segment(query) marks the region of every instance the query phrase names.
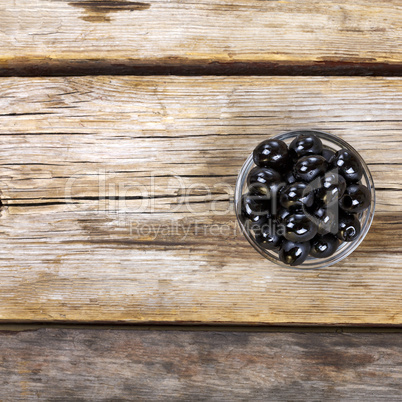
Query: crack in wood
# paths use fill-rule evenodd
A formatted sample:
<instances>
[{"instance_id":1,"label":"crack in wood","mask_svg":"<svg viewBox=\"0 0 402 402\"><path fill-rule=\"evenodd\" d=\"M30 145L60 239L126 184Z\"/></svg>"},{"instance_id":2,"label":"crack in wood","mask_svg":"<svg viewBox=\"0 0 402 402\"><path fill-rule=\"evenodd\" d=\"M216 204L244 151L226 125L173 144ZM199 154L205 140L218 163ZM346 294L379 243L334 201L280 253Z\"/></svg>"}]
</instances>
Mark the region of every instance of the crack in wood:
<instances>
[{"instance_id":1,"label":"crack in wood","mask_svg":"<svg viewBox=\"0 0 402 402\"><path fill-rule=\"evenodd\" d=\"M14 113L16 112L12 113L0 114L0 117L4 117L19 116L36 115L45 115L56 114L52 112L38 112L20 113Z\"/></svg>"},{"instance_id":2,"label":"crack in wood","mask_svg":"<svg viewBox=\"0 0 402 402\"><path fill-rule=\"evenodd\" d=\"M73 7L83 8L86 14L79 18L85 21L90 22L99 23L110 22L111 20L110 16L107 15L112 12L125 11L140 11L149 9L152 6L148 3L128 1L122 0L104 0L106 1L98 0L84 0L80 1L69 1L68 4Z\"/></svg>"}]
</instances>

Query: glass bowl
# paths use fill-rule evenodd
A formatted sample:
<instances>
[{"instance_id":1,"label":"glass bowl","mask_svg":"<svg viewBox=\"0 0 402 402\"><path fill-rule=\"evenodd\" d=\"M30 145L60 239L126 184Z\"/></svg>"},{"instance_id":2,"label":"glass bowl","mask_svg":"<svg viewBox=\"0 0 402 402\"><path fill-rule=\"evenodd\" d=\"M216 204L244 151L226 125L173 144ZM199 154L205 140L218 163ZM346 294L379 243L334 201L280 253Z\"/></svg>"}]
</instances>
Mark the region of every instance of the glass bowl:
<instances>
[{"instance_id":1,"label":"glass bowl","mask_svg":"<svg viewBox=\"0 0 402 402\"><path fill-rule=\"evenodd\" d=\"M241 213L241 196L247 192L247 177L250 171L255 165L253 161L253 154L251 153L245 162L240 171L237 179L234 199L236 215L242 232L251 245L263 256L272 262L284 267L298 269L316 269L326 267L334 264L344 259L354 251L364 239L371 225L374 216L375 204L375 190L372 177L367 165L363 159L355 149L349 144L340 138L328 133L310 130L301 130L308 131L314 134L321 139L324 147L336 152L338 149L345 148L355 155L363 166L363 174L361 183L367 187L371 193L371 203L366 210L357 215L361 225L361 233L353 242L342 242L336 252L332 255L326 258L314 258L309 256L301 265L293 266L285 264L280 260L277 252L265 249L259 246L255 239L253 234L247 227ZM273 139L278 139L283 141L288 144L301 132L300 131L289 132L271 137Z\"/></svg>"}]
</instances>

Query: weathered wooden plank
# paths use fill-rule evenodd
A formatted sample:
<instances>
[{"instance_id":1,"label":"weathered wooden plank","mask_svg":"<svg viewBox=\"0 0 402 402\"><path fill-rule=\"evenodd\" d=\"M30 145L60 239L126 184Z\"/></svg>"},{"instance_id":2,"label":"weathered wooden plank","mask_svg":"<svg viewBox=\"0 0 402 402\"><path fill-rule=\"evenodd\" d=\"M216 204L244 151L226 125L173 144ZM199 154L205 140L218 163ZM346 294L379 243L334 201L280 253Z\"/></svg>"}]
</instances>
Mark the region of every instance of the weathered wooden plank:
<instances>
[{"instance_id":1,"label":"weathered wooden plank","mask_svg":"<svg viewBox=\"0 0 402 402\"><path fill-rule=\"evenodd\" d=\"M38 399L43 400L173 400L177 401L200 400L216 401L259 400L282 401L331 400L401 401L402 395L401 351L402 341L400 334L361 334L214 332L100 330L77 330L43 329L36 331L13 333L0 332L1 355L0 376L2 400L9 401Z\"/></svg>"},{"instance_id":2,"label":"weathered wooden plank","mask_svg":"<svg viewBox=\"0 0 402 402\"><path fill-rule=\"evenodd\" d=\"M315 0L269 1L247 0L238 1L224 0L197 2L186 0L165 0L144 2L87 0L75 1L17 0L0 6L0 67L3 72L33 74L55 71L59 73L97 71L128 72L127 67L143 67L140 71L144 72L156 66L180 66L184 72L186 67L207 66L219 69L223 66L236 65L240 72L255 68L256 64L272 72L284 65L293 66L326 66L335 69L340 66L346 67L353 63L369 73L371 68L386 70L402 63L402 19L401 5L398 0L388 0L375 3L365 0L352 3L346 0L327 1Z\"/></svg>"},{"instance_id":3,"label":"weathered wooden plank","mask_svg":"<svg viewBox=\"0 0 402 402\"><path fill-rule=\"evenodd\" d=\"M269 77L195 78L72 77L68 78L0 79L1 136L0 187L3 205L0 231L1 243L0 320L5 321L39 321L203 322L338 324L402 324L401 257L402 244L400 118L402 103L402 80L395 78L309 78ZM272 266L251 248L236 227L231 203L236 176L245 158L258 142L270 135L297 128L316 128L337 134L355 146L370 165L377 188L377 212L371 231L357 251L334 267L311 272L300 272Z\"/></svg>"}]
</instances>

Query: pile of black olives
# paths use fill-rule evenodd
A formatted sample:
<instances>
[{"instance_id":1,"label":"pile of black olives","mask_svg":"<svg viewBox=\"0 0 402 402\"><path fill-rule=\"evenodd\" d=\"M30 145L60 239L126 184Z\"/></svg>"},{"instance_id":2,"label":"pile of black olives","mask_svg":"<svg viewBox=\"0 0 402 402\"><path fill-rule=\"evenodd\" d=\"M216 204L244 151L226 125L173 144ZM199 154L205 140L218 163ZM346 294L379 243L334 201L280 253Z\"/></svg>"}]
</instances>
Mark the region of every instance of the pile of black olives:
<instances>
[{"instance_id":1,"label":"pile of black olives","mask_svg":"<svg viewBox=\"0 0 402 402\"><path fill-rule=\"evenodd\" d=\"M256 165L250 172L247 178L248 192L241 197L241 212L244 225L254 236L255 240L260 247L269 250L277 250L281 261L289 265L294 266L302 264L309 255L315 258L325 258L334 254L341 242L351 242L359 236L361 229L358 214L368 208L371 202L371 194L368 188L360 182L363 174L363 167L355 155L346 149L341 149L336 152L324 147L319 137L311 131L300 131L288 147L285 142L275 139L269 139L261 143L254 149L253 160Z\"/></svg>"}]
</instances>

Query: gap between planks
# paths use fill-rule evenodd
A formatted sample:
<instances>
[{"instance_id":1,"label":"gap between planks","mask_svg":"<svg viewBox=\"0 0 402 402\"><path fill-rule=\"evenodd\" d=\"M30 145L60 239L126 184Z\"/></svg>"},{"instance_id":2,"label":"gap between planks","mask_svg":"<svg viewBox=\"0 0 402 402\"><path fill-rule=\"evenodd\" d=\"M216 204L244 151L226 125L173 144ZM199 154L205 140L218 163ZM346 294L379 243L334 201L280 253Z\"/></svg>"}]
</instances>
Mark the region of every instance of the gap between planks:
<instances>
[{"instance_id":1,"label":"gap between planks","mask_svg":"<svg viewBox=\"0 0 402 402\"><path fill-rule=\"evenodd\" d=\"M208 62L190 63L184 60L172 63L167 60L160 60L153 63L140 62L134 63L127 60L113 61L104 60L100 61L85 60L86 62L69 60L50 60L45 63L27 59L23 61L12 61L5 66L0 64L0 77L40 77L87 76L131 76L251 76L365 76L388 77L402 77L402 63L347 62L341 61L313 61L309 63L291 62L235 62L212 61Z\"/></svg>"},{"instance_id":2,"label":"gap between planks","mask_svg":"<svg viewBox=\"0 0 402 402\"><path fill-rule=\"evenodd\" d=\"M236 324L230 325L226 324L222 325L207 325L202 323L189 325L187 324L130 324L108 323L98 324L81 322L75 323L53 323L49 322L41 323L20 323L0 323L0 332L7 332L36 331L42 329L91 330L118 330L141 331L184 331L188 332L205 331L210 332L214 331L225 332L265 332L270 333L274 332L297 333L402 333L402 326L394 325L390 326L366 325L345 326L327 325L259 325L240 325Z\"/></svg>"}]
</instances>

